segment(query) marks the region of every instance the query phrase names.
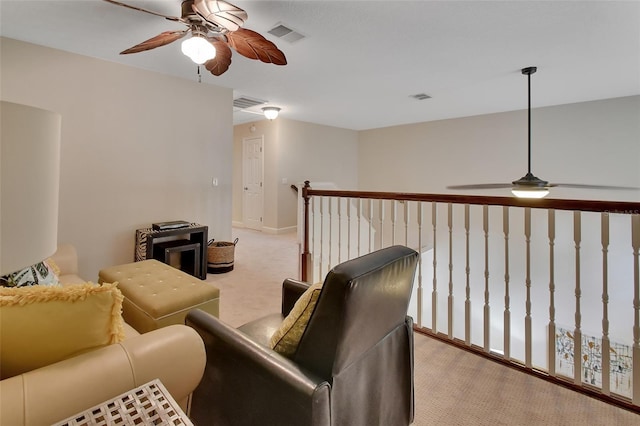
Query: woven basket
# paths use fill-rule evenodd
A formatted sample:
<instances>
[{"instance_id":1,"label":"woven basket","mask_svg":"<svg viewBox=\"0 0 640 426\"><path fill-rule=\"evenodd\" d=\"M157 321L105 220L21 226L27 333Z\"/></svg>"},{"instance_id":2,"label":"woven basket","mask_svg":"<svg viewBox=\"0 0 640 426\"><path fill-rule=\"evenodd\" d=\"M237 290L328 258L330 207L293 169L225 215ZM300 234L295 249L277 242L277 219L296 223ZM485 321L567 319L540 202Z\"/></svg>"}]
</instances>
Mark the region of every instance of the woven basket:
<instances>
[{"instance_id":1,"label":"woven basket","mask_svg":"<svg viewBox=\"0 0 640 426\"><path fill-rule=\"evenodd\" d=\"M234 266L234 260L235 246L238 241L237 237L234 242L218 241L210 240L208 243L207 253L208 271L214 273L224 273L233 270Z\"/></svg>"}]
</instances>

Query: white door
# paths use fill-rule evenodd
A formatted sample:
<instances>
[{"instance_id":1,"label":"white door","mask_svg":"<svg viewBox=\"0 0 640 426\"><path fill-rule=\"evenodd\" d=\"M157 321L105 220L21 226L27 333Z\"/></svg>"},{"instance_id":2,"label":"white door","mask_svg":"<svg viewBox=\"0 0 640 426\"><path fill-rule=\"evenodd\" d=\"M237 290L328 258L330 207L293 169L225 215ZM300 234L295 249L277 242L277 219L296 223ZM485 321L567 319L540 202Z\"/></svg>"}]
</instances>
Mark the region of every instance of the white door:
<instances>
[{"instance_id":1,"label":"white door","mask_svg":"<svg viewBox=\"0 0 640 426\"><path fill-rule=\"evenodd\" d=\"M245 227L258 230L262 230L263 205L263 136L243 139L243 222Z\"/></svg>"}]
</instances>

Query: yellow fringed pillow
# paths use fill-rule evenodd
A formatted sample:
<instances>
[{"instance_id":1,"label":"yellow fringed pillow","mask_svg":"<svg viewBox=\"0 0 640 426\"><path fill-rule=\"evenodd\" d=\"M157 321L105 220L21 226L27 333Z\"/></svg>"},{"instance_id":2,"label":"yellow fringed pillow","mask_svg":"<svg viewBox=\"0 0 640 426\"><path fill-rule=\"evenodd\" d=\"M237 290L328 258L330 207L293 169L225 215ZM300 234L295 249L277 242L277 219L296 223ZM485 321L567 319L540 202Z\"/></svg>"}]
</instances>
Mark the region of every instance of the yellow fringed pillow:
<instances>
[{"instance_id":1,"label":"yellow fringed pillow","mask_svg":"<svg viewBox=\"0 0 640 426\"><path fill-rule=\"evenodd\" d=\"M272 336L270 340L270 347L279 353L289 358L291 358L295 353L317 303L318 298L322 288L323 282L319 282L309 287L299 298L290 312Z\"/></svg>"},{"instance_id":2,"label":"yellow fringed pillow","mask_svg":"<svg viewBox=\"0 0 640 426\"><path fill-rule=\"evenodd\" d=\"M51 258L47 258L44 262L49 266L57 278L58 277L61 275L61 270L60 268L55 261Z\"/></svg>"},{"instance_id":3,"label":"yellow fringed pillow","mask_svg":"<svg viewBox=\"0 0 640 426\"><path fill-rule=\"evenodd\" d=\"M47 365L102 346L119 342L124 339L123 322L121 314L123 297L116 283L99 285L90 283L61 286L33 286L18 288L0 288L0 377L4 379Z\"/></svg>"}]
</instances>

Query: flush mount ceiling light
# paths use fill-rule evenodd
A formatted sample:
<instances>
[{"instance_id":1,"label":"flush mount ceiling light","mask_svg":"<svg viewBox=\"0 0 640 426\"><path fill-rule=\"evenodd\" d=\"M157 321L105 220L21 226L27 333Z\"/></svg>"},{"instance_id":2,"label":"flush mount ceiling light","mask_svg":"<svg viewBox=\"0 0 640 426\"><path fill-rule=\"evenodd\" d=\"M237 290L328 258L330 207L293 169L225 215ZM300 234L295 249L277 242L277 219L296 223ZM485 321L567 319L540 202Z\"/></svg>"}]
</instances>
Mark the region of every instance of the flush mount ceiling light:
<instances>
[{"instance_id":1,"label":"flush mount ceiling light","mask_svg":"<svg viewBox=\"0 0 640 426\"><path fill-rule=\"evenodd\" d=\"M265 117L270 120L276 119L281 109L282 108L271 106L267 107L263 107L262 110L264 114Z\"/></svg>"}]
</instances>

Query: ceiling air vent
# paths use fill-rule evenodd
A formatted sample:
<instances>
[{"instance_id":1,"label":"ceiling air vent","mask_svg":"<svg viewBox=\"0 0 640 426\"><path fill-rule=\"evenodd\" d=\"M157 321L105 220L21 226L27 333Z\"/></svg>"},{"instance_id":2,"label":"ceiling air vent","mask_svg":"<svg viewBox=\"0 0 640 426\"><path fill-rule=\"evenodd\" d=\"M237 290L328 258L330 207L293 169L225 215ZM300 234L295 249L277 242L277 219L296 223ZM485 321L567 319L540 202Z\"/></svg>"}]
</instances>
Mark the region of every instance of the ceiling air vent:
<instances>
[{"instance_id":1,"label":"ceiling air vent","mask_svg":"<svg viewBox=\"0 0 640 426\"><path fill-rule=\"evenodd\" d=\"M304 35L296 31L285 25L281 24L277 24L277 25L267 32L275 36L291 43L295 42L305 37Z\"/></svg>"},{"instance_id":2,"label":"ceiling air vent","mask_svg":"<svg viewBox=\"0 0 640 426\"><path fill-rule=\"evenodd\" d=\"M409 96L417 100L422 100L429 99L432 97L424 93L420 93L418 94L417 94Z\"/></svg>"},{"instance_id":3,"label":"ceiling air vent","mask_svg":"<svg viewBox=\"0 0 640 426\"><path fill-rule=\"evenodd\" d=\"M236 108L245 109L258 105L266 103L266 101L247 97L243 96L242 96L233 100L233 106Z\"/></svg>"}]
</instances>

